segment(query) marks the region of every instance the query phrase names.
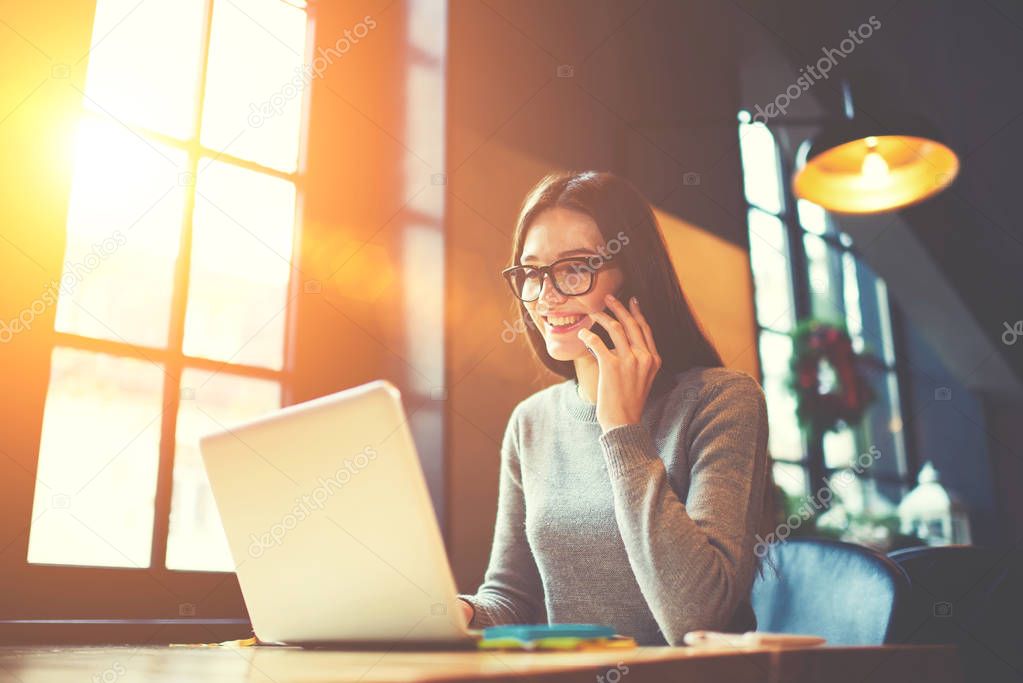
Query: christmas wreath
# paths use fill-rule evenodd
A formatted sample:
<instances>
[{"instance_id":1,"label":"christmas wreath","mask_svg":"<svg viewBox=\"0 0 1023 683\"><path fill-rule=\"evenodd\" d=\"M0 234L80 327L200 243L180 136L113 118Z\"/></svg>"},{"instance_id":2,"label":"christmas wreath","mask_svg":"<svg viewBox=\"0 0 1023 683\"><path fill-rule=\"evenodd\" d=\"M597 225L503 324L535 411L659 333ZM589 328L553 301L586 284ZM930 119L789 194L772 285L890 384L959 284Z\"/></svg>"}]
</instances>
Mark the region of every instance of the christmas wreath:
<instances>
[{"instance_id":1,"label":"christmas wreath","mask_svg":"<svg viewBox=\"0 0 1023 683\"><path fill-rule=\"evenodd\" d=\"M859 422L876 396L865 373L867 368L880 365L873 356L857 353L853 348L849 334L843 326L808 320L800 324L792 334L794 349L791 364L791 386L797 398L797 415L801 425L819 434L837 430L841 423L851 426ZM822 389L822 366L826 362L834 376L833 389L824 393Z\"/></svg>"}]
</instances>

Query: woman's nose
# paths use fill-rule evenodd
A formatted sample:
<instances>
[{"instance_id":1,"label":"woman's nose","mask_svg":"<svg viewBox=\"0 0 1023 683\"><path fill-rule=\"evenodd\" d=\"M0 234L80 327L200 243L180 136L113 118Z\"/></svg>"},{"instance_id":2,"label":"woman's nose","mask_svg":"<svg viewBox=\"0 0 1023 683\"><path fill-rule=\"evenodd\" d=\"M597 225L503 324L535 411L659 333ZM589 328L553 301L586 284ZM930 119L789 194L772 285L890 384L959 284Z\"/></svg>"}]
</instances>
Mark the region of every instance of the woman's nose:
<instances>
[{"instance_id":1,"label":"woman's nose","mask_svg":"<svg viewBox=\"0 0 1023 683\"><path fill-rule=\"evenodd\" d=\"M545 273L541 282L541 288L538 300L540 307L545 310L549 310L552 304L561 303L565 298L554 286L550 273Z\"/></svg>"}]
</instances>

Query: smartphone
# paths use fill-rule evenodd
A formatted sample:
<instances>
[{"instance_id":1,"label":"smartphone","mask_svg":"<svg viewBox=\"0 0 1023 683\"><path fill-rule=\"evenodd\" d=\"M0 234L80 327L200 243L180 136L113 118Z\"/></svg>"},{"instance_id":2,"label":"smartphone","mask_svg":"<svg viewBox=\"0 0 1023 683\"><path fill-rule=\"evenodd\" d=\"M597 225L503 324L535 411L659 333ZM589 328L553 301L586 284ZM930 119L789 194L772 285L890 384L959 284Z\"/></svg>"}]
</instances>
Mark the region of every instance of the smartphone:
<instances>
[{"instance_id":1,"label":"smartphone","mask_svg":"<svg viewBox=\"0 0 1023 683\"><path fill-rule=\"evenodd\" d=\"M613 350L615 347L609 333L603 326L598 323L594 323L590 329L602 340L607 348ZM632 296L626 287L622 286L612 294L627 308L629 307L629 298ZM602 311L611 317L617 319L613 311L606 304Z\"/></svg>"}]
</instances>

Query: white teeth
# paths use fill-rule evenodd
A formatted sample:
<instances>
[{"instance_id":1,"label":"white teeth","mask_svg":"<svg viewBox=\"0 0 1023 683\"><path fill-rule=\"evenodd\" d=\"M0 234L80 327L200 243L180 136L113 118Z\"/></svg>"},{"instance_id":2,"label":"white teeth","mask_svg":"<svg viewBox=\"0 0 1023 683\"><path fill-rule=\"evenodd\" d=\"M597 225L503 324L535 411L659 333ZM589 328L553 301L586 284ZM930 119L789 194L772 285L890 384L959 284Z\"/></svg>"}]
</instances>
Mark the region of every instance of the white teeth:
<instances>
[{"instance_id":1,"label":"white teeth","mask_svg":"<svg viewBox=\"0 0 1023 683\"><path fill-rule=\"evenodd\" d=\"M562 318L558 317L548 317L547 319L550 324L557 327L574 324L580 320L585 316L574 316L572 317L566 317Z\"/></svg>"}]
</instances>

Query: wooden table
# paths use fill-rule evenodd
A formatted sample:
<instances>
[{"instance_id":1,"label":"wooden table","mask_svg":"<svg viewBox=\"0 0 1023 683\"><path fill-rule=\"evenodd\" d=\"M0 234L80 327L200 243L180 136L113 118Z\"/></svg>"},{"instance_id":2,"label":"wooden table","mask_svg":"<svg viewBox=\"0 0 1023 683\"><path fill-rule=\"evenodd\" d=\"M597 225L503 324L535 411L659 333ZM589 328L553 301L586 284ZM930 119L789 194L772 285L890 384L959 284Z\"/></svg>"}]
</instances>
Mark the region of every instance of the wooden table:
<instances>
[{"instance_id":1,"label":"wooden table","mask_svg":"<svg viewBox=\"0 0 1023 683\"><path fill-rule=\"evenodd\" d=\"M649 681L803 682L863 683L892 682L963 683L957 649L949 646L825 647L778 651L753 648L736 649L646 648L618 651L563 653L482 652L364 652L312 651L286 647L208 648L107 646L99 647L20 647L0 646L0 683L42 683L75 681L107 683L160 682L250 681L264 683L290 683L317 681L441 681L464 680L513 681L584 681L588 683L637 683Z\"/></svg>"}]
</instances>

